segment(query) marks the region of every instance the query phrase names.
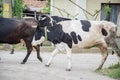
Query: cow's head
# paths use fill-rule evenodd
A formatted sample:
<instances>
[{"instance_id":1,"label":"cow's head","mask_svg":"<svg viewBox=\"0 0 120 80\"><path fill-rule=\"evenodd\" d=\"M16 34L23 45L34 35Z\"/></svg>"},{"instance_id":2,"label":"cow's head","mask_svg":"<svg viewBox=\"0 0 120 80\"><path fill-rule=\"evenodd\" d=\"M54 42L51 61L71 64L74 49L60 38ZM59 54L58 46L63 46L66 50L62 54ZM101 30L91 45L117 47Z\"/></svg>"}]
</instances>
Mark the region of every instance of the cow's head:
<instances>
[{"instance_id":1,"label":"cow's head","mask_svg":"<svg viewBox=\"0 0 120 80\"><path fill-rule=\"evenodd\" d=\"M113 50L112 53L114 53L114 52L118 54L116 55L118 55L120 59L120 50L117 44L116 39L117 25L113 24L115 23L109 22L103 22L103 24L102 24L104 29L106 30L109 35L105 37L105 40L107 44L111 46Z\"/></svg>"},{"instance_id":2,"label":"cow's head","mask_svg":"<svg viewBox=\"0 0 120 80\"><path fill-rule=\"evenodd\" d=\"M41 27L38 29L36 29L36 31L33 37L32 44L33 46L40 45L45 39L45 27Z\"/></svg>"},{"instance_id":3,"label":"cow's head","mask_svg":"<svg viewBox=\"0 0 120 80\"><path fill-rule=\"evenodd\" d=\"M46 27L53 26L53 20L49 15L45 14L40 14L37 19L38 23L38 27L43 27L48 26Z\"/></svg>"},{"instance_id":4,"label":"cow's head","mask_svg":"<svg viewBox=\"0 0 120 80\"><path fill-rule=\"evenodd\" d=\"M117 30L115 29L117 28L115 24L111 22L106 21L102 21L102 26L104 30L105 28L105 32L106 31L108 35L106 35L110 37L113 38L111 37L115 38Z\"/></svg>"}]
</instances>

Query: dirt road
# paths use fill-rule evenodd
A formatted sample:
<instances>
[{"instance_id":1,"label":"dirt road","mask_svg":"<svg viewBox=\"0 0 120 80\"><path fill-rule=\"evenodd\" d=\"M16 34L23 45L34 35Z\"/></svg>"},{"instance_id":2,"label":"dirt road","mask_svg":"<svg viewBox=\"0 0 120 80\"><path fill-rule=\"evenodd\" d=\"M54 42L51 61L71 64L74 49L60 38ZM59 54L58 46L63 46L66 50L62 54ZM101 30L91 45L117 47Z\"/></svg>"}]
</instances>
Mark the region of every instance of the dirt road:
<instances>
[{"instance_id":1,"label":"dirt road","mask_svg":"<svg viewBox=\"0 0 120 80\"><path fill-rule=\"evenodd\" d=\"M49 68L44 66L46 65L45 64L48 60L50 56L50 53L43 52L42 51L41 56L43 59L43 63L39 62L36 57L36 53L34 52L32 52L31 56L29 58L27 63L25 64L20 64L21 60L22 61L26 54L26 51L15 51L15 54L11 55L10 53L9 55L9 51L0 51L0 58L1 56L0 65L0 80L115 80L103 75L97 74L95 71L99 64L101 59L101 55L98 53L93 53L95 54L90 53L74 54L72 54L72 71L68 72L69 71L65 71L65 69L67 66L67 58L66 54L59 54L54 58L53 63ZM104 67L106 67L114 63L118 60L116 55L109 55L105 64Z\"/></svg>"}]
</instances>

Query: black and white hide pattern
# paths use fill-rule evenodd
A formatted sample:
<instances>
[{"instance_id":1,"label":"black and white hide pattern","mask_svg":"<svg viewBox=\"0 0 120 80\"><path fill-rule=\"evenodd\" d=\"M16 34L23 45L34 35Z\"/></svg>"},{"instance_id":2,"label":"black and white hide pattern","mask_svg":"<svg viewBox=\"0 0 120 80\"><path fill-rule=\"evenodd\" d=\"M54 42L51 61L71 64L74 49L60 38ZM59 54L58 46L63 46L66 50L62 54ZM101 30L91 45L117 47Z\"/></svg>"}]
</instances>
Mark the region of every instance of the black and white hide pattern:
<instances>
[{"instance_id":1,"label":"black and white hide pattern","mask_svg":"<svg viewBox=\"0 0 120 80\"><path fill-rule=\"evenodd\" d=\"M27 53L24 59L24 60L20 63L25 64L30 54L33 49L32 44L31 44L34 34L36 30L36 28L34 28L26 22L22 20L18 20L7 18L2 18L1 16L0 21L0 43L15 44L19 44L17 43L24 42L25 44L27 49ZM42 60L42 59L39 54L40 50L38 45L34 46L35 50L36 48L37 53L37 57L41 62Z\"/></svg>"},{"instance_id":2,"label":"black and white hide pattern","mask_svg":"<svg viewBox=\"0 0 120 80\"><path fill-rule=\"evenodd\" d=\"M37 16L38 24L38 26L42 27L46 26L47 27L52 27L58 23L58 22L71 20L72 19L68 18L57 16L52 16L45 14L39 14L41 15ZM38 29L40 28L38 27L37 27ZM54 44L51 45L54 46Z\"/></svg>"},{"instance_id":3,"label":"black and white hide pattern","mask_svg":"<svg viewBox=\"0 0 120 80\"><path fill-rule=\"evenodd\" d=\"M55 48L53 52L52 51L52 55L46 65L46 66L50 66L51 63L56 54L60 51L66 51L68 59L68 66L66 70L70 71L72 67L71 62L71 50L73 46L75 46L81 48L90 48L94 46L98 47L100 50L102 55L102 59L100 64L97 70L101 69L108 55L107 49L108 45L105 40L105 38L107 38L111 39L110 34L112 34L112 32L116 32L116 25L111 22L103 21L95 21L79 20L70 20L68 21L64 21L60 22L57 24L51 27L42 27L40 26L38 30L36 32L33 39L32 44L33 45L37 45L42 43L45 39L47 36L47 40L48 40L55 44ZM109 43L110 45L110 42Z\"/></svg>"},{"instance_id":4,"label":"black and white hide pattern","mask_svg":"<svg viewBox=\"0 0 120 80\"><path fill-rule=\"evenodd\" d=\"M52 27L52 26L57 24L58 22L72 20L70 18L66 18L58 16L50 16L46 14L40 14L37 18L38 22L38 26L43 27L47 26L48 27Z\"/></svg>"}]
</instances>

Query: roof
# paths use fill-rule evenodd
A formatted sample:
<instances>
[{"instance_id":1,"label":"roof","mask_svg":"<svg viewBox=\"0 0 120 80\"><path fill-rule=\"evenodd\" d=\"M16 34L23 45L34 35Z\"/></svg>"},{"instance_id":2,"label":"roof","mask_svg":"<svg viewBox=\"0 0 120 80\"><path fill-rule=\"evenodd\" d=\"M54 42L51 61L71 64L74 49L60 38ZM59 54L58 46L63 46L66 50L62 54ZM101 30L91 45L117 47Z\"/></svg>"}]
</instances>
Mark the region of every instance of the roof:
<instances>
[{"instance_id":1,"label":"roof","mask_svg":"<svg viewBox=\"0 0 120 80\"><path fill-rule=\"evenodd\" d=\"M47 4L47 0L43 1L33 0L23 0L23 3L27 5L30 9L30 10L34 11L32 10L36 11L34 10L39 10L41 8L46 6Z\"/></svg>"}]
</instances>

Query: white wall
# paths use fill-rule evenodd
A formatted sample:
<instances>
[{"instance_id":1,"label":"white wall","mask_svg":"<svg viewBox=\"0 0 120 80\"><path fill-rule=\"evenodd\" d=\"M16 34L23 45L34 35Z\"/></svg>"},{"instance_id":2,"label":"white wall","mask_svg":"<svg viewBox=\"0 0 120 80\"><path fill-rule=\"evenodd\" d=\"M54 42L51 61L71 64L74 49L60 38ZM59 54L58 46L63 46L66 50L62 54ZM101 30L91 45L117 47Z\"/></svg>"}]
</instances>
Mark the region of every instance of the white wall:
<instances>
[{"instance_id":1,"label":"white wall","mask_svg":"<svg viewBox=\"0 0 120 80\"><path fill-rule=\"evenodd\" d=\"M55 8L53 8L53 15L63 16L64 17L70 17L70 18L75 15L76 15L75 9L76 11L76 6L75 6L68 0L53 0L53 5L58 8L60 8L60 9L65 11L69 13L71 15L68 15L65 13L61 11L61 13ZM73 0L74 2L76 1L74 0Z\"/></svg>"},{"instance_id":2,"label":"white wall","mask_svg":"<svg viewBox=\"0 0 120 80\"><path fill-rule=\"evenodd\" d=\"M77 6L76 7L76 13L79 15L75 18L82 19L86 19L86 15L84 11ZM86 9L86 0L76 0L76 4L83 8L85 11Z\"/></svg>"}]
</instances>

